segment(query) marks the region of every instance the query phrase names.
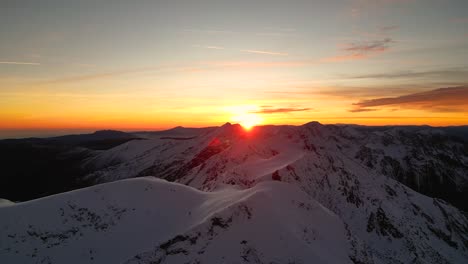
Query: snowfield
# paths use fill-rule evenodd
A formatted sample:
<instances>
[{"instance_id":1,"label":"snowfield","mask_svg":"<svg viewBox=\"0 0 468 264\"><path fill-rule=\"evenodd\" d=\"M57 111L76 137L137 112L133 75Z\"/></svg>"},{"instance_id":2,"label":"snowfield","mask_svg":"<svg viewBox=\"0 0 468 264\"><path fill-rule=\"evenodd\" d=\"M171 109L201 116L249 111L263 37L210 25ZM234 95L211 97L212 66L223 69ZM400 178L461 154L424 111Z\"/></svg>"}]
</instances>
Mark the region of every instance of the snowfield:
<instances>
[{"instance_id":1,"label":"snowfield","mask_svg":"<svg viewBox=\"0 0 468 264\"><path fill-rule=\"evenodd\" d=\"M276 182L264 182L244 191L228 187L214 192L202 192L190 187L153 178L139 178L106 184L1 208L0 214L2 234L0 257L2 263L248 263L304 263L311 259L316 263L352 263L348 257L350 247L342 221L333 213L319 204L293 185Z\"/></svg>"},{"instance_id":2,"label":"snowfield","mask_svg":"<svg viewBox=\"0 0 468 264\"><path fill-rule=\"evenodd\" d=\"M160 132L145 132L137 135L146 140L132 140L111 149L99 152L84 163L82 167L93 168L87 178L99 185L22 203L0 202L0 263L297 263L375 263L468 263L468 218L462 210L468 181L468 156L466 143L453 139L440 130L426 127L394 127L326 126L313 122L300 126L269 126L257 127L248 132L235 125L199 129L179 128ZM456 203L456 208L443 199Z\"/></svg>"}]
</instances>

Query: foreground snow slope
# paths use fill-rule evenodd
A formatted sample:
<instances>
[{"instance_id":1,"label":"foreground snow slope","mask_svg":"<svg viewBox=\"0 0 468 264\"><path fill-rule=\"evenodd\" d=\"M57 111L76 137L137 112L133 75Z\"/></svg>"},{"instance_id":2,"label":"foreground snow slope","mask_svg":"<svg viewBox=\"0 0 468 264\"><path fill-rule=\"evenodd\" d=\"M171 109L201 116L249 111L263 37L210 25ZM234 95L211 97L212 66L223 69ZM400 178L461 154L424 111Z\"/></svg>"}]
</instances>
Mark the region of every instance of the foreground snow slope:
<instances>
[{"instance_id":1,"label":"foreground snow slope","mask_svg":"<svg viewBox=\"0 0 468 264\"><path fill-rule=\"evenodd\" d=\"M152 178L139 178L105 184L22 203L0 207L0 263L286 263L350 263L350 246L343 223L336 215L311 198L294 185L276 182L264 182L244 191L229 186L215 192L202 192L187 186Z\"/></svg>"}]
</instances>

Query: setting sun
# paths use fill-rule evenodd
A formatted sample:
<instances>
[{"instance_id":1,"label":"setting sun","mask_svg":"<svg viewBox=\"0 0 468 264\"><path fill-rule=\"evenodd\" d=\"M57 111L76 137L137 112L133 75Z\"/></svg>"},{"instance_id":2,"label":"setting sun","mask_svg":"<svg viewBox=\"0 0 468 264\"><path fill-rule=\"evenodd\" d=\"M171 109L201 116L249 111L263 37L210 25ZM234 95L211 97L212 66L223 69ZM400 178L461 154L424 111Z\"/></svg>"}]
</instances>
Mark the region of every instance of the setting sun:
<instances>
[{"instance_id":1,"label":"setting sun","mask_svg":"<svg viewBox=\"0 0 468 264\"><path fill-rule=\"evenodd\" d=\"M262 119L259 115L251 113L247 113L234 117L233 119L235 122L240 124L244 129L249 130L254 126L258 125L262 123Z\"/></svg>"}]
</instances>

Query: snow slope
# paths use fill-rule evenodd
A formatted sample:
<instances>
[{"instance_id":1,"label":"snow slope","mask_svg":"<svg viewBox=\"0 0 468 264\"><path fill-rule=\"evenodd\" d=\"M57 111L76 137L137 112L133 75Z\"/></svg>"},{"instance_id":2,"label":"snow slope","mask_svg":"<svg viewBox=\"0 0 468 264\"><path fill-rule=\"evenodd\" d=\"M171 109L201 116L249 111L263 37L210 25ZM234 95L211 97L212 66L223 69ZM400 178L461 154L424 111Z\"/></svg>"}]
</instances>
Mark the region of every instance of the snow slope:
<instances>
[{"instance_id":1,"label":"snow slope","mask_svg":"<svg viewBox=\"0 0 468 264\"><path fill-rule=\"evenodd\" d=\"M0 208L0 263L247 263L306 263L312 261L316 263L351 263L348 257L349 243L346 238L344 225L338 217L292 185L275 182L266 182L245 190L226 188L213 192L202 192L187 186L152 178L140 178L105 184Z\"/></svg>"}]
</instances>

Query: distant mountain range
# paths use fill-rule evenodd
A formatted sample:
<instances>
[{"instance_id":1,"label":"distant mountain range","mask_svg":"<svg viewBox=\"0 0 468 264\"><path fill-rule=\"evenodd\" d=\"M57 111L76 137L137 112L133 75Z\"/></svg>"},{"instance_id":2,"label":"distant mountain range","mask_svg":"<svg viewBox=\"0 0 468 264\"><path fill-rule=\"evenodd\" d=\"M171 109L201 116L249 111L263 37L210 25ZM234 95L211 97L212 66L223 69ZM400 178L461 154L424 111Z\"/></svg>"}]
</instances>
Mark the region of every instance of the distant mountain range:
<instances>
[{"instance_id":1,"label":"distant mountain range","mask_svg":"<svg viewBox=\"0 0 468 264\"><path fill-rule=\"evenodd\" d=\"M88 158L98 154L101 151L115 147L131 140L136 140L139 138L134 135L118 131L105 130L103 131L98 131L92 134L74 135L46 138L33 138L0 140L0 158L2 166L0 177L0 197L16 201L23 201L71 190L92 185L82 180L83 176L90 172L84 170L82 163Z\"/></svg>"},{"instance_id":2,"label":"distant mountain range","mask_svg":"<svg viewBox=\"0 0 468 264\"><path fill-rule=\"evenodd\" d=\"M167 131L126 133L117 131L99 131L93 134L65 136L45 139L0 140L0 158L4 163L1 178L0 197L8 199L0 202L0 263L7 263L468 263L468 173L468 126L458 127L400 126L371 127L352 125L325 125L312 122L299 126L260 126L247 131L238 125L226 124L220 127L198 128L178 127ZM22 201L87 186L91 187L26 202L12 203L7 200Z\"/></svg>"}]
</instances>

